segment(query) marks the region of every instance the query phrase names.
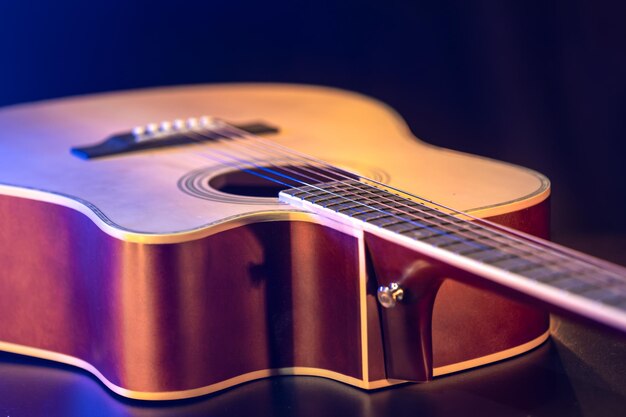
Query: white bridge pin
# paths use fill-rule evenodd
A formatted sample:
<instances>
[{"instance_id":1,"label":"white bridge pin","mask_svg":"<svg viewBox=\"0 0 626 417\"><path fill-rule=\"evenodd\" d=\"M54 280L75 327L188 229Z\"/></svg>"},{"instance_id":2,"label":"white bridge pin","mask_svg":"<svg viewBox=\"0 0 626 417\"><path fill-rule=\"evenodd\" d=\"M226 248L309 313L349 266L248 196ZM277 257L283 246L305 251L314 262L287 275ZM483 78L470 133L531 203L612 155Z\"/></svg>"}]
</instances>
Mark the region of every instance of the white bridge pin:
<instances>
[{"instance_id":1,"label":"white bridge pin","mask_svg":"<svg viewBox=\"0 0 626 417\"><path fill-rule=\"evenodd\" d=\"M146 133L152 135L157 133L159 129L159 125L155 123L150 123L146 125Z\"/></svg>"},{"instance_id":2,"label":"white bridge pin","mask_svg":"<svg viewBox=\"0 0 626 417\"><path fill-rule=\"evenodd\" d=\"M172 128L175 130L182 130L185 128L185 124L184 120L180 119L175 119L172 123Z\"/></svg>"},{"instance_id":3,"label":"white bridge pin","mask_svg":"<svg viewBox=\"0 0 626 417\"><path fill-rule=\"evenodd\" d=\"M162 121L160 124L159 128L160 132L161 132L165 133L170 131L172 127L172 123L168 121Z\"/></svg>"},{"instance_id":4,"label":"white bridge pin","mask_svg":"<svg viewBox=\"0 0 626 417\"><path fill-rule=\"evenodd\" d=\"M132 129L132 133L136 138L144 135L145 133L145 128L142 126L137 126Z\"/></svg>"},{"instance_id":5,"label":"white bridge pin","mask_svg":"<svg viewBox=\"0 0 626 417\"><path fill-rule=\"evenodd\" d=\"M198 125L198 119L193 117L192 118L188 118L186 123L187 127L187 128L192 129L196 128Z\"/></svg>"},{"instance_id":6,"label":"white bridge pin","mask_svg":"<svg viewBox=\"0 0 626 417\"><path fill-rule=\"evenodd\" d=\"M199 123L201 127L207 128L212 127L215 123L215 119L211 117L204 115L199 118Z\"/></svg>"}]
</instances>

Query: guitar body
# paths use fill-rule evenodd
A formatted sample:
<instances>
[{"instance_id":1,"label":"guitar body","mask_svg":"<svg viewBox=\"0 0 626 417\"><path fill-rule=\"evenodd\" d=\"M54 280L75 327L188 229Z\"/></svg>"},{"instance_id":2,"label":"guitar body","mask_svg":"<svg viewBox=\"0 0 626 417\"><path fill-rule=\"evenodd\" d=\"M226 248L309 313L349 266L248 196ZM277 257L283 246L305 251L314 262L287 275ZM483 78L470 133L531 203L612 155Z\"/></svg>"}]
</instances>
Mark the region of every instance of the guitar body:
<instances>
[{"instance_id":1,"label":"guitar body","mask_svg":"<svg viewBox=\"0 0 626 417\"><path fill-rule=\"evenodd\" d=\"M541 174L522 168L431 146L416 140L400 117L377 101L351 93L320 87L242 84L158 89L75 98L11 107L0 111L0 328L0 349L66 363L88 370L119 395L141 399L176 399L205 394L256 378L286 374L321 375L366 389L401 383L386 371L380 309L376 301L376 278L371 267L371 257L391 260L401 255L373 253L362 233L279 202L276 198L247 195L242 190L256 187L239 179L237 165L212 160L210 149L232 150L231 144L191 145L133 153L86 161L70 155L70 147L89 145L139 124L207 114L235 123L262 120L281 129L267 139L412 193L542 237L547 237L549 183ZM447 278L436 295L432 323L432 375L438 376L510 357L531 349L547 339L549 322L544 310ZM272 163L286 164L278 155Z\"/></svg>"}]
</instances>

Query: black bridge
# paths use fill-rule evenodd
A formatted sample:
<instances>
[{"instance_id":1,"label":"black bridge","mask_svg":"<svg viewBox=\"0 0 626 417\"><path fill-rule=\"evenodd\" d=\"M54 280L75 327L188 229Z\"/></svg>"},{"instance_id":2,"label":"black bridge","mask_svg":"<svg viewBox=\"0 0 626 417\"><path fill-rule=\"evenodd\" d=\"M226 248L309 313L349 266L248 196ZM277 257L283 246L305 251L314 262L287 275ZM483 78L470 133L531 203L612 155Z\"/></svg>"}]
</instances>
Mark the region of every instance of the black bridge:
<instances>
[{"instance_id":1,"label":"black bridge","mask_svg":"<svg viewBox=\"0 0 626 417\"><path fill-rule=\"evenodd\" d=\"M212 130L210 124L202 123L202 119L187 119L187 121L178 120L173 123L164 122L159 125L150 124L145 127L136 128L131 131L113 135L102 142L91 146L71 148L71 153L82 159L91 159L152 149L201 143L213 141L230 139L230 137ZM251 122L237 125L229 125L248 134L260 135L274 134L279 132L278 128L262 122Z\"/></svg>"}]
</instances>

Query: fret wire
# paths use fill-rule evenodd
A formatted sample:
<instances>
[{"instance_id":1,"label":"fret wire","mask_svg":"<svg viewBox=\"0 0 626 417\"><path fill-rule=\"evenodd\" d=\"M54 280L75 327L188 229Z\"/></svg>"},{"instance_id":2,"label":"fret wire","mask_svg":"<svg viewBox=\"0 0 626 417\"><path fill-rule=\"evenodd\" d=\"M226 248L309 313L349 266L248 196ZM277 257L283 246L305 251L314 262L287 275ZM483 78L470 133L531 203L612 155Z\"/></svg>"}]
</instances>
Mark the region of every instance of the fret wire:
<instances>
[{"instance_id":1,"label":"fret wire","mask_svg":"<svg viewBox=\"0 0 626 417\"><path fill-rule=\"evenodd\" d=\"M516 237L517 238L512 238L511 236L505 235L496 235L495 233L491 233L492 236L489 236L486 238L494 240L495 235L501 238L505 238L505 240L507 240L515 242L518 244L524 245L524 244L528 245L528 242L527 242ZM402 198L398 198L391 201L396 201L402 204L403 203L403 199ZM551 255L557 255L561 257L565 257L566 255L565 254L561 254L557 252ZM441 215L446 215L450 215L442 212L437 210L438 213L440 213L438 217ZM570 260L574 260L577 264L581 262L574 258ZM384 201L388 201L383 197L385 196L381 196L381 200ZM414 215L414 213L404 213L400 212L402 214L407 214L411 215L412 214ZM335 175L341 175L345 177L345 176L346 175L342 174L335 173ZM570 270L570 272L574 273L578 272L574 270ZM346 184L346 189L348 189L350 184ZM511 246L512 249L516 249L515 246ZM484 230L488 230L483 227L480 229ZM422 220L429 220L427 219L419 219ZM417 205L411 205L414 207ZM501 247L500 247L500 249L505 249ZM565 269L571 269L566 267ZM358 184L364 184L362 183L358 182L360 183ZM350 180L354 181L353 179ZM405 219L402 220L406 221ZM377 187L372 187L375 188ZM380 190L383 191L385 190ZM407 200L410 201L412 200Z\"/></svg>"},{"instance_id":2,"label":"fret wire","mask_svg":"<svg viewBox=\"0 0 626 417\"><path fill-rule=\"evenodd\" d=\"M508 240L516 240L518 244L524 244L523 240L516 239L512 239L509 237L508 236ZM497 240L495 239L494 238L494 233L490 233L491 236L487 237L493 240ZM386 202L387 200L383 198L382 198L378 200L380 201L384 201ZM502 246L501 244L500 246L500 251L503 252L504 252ZM563 254L559 254L557 251L556 255L561 255L561 257L566 256ZM398 199L394 199L395 202L399 201L401 202L402 201ZM394 213L397 213L397 211L394 211ZM525 242L527 245L528 243L529 242ZM361 210L357 210L357 212L359 211ZM572 271L570 272L574 272L576 271ZM345 187L346 189L348 188L346 187ZM415 207L415 205L412 206ZM401 214L403 213L401 212L400 212ZM445 222L442 223L445 224ZM515 249L514 246L513 249Z\"/></svg>"},{"instance_id":3,"label":"fret wire","mask_svg":"<svg viewBox=\"0 0 626 417\"><path fill-rule=\"evenodd\" d=\"M494 258L483 259L486 263L490 263L503 269L510 271L511 267L507 267L502 263L516 261L516 264L526 265L531 264L532 266L532 261L527 260L528 252L523 252L509 256L497 256ZM495 234L489 234L492 236L487 236L487 239L481 239L484 240L490 241L489 243L495 242L510 241L510 239L505 239L497 238L500 236ZM452 242L450 243L437 246L443 247L463 244L463 242ZM507 253L502 244L495 248L498 252ZM575 270L567 273L570 276L575 275ZM432 243L430 237L422 240ZM514 250L518 248L513 245ZM539 264L537 267L541 267Z\"/></svg>"},{"instance_id":4,"label":"fret wire","mask_svg":"<svg viewBox=\"0 0 626 417\"><path fill-rule=\"evenodd\" d=\"M570 270L566 273L549 273L553 281L560 282L566 279L570 282L578 283L577 285L573 285L562 289L566 290L570 290L575 287L578 288L594 288L593 285L578 278L577 275L581 275L580 272L574 270ZM525 252L520 255L518 254L494 258L490 260L494 264L500 264L509 260L515 259L523 263L530 263L526 258L529 254ZM503 236L492 233L487 239L494 241L513 241L517 243L519 242L514 240L503 238ZM508 254L509 252L501 250L503 249L502 244L496 249ZM553 265L563 262L562 258L556 262L552 262ZM502 265L495 265L502 268L502 269L509 270L509 268L503 268ZM401 199L394 199L392 200L401 202ZM540 268L546 268L546 266L539 265ZM445 225L450 224L445 222L441 223ZM518 247L508 245L515 249ZM423 216L422 219L429 217L427 216ZM561 272L563 269L563 265L561 265ZM543 282L547 282L544 277ZM545 263L545 255L543 258Z\"/></svg>"},{"instance_id":5,"label":"fret wire","mask_svg":"<svg viewBox=\"0 0 626 417\"><path fill-rule=\"evenodd\" d=\"M564 287L556 286L567 291L578 292L582 288L590 289L597 288L595 285L581 279L577 275L581 275L578 271L556 272L552 271L545 265L539 265L527 257L530 255L527 251L520 253L512 253L504 249L508 247L519 250L519 246L506 245L513 241L493 233L486 236L476 233L474 238L478 237L483 241L498 245L492 248L493 253L489 256L480 260L484 262L509 271L515 266L525 266L532 265L535 269L540 268L546 271L540 280L535 274L534 279L543 282L568 282L569 284ZM420 240L443 247L448 245L437 245L432 239L442 239L442 235L432 235L428 237L422 237ZM530 275L532 280L534 274L525 274L520 270L519 275ZM447 244L458 244L466 242L452 241ZM553 261L552 265L559 264L563 261ZM439 224L449 226L448 222L444 221ZM541 260L545 263L545 255ZM503 248L502 242L507 242ZM414 228L410 225L410 230ZM507 266L509 263L514 265Z\"/></svg>"},{"instance_id":6,"label":"fret wire","mask_svg":"<svg viewBox=\"0 0 626 417\"><path fill-rule=\"evenodd\" d=\"M502 256L498 256L492 259L502 260L511 257L501 244L497 249L498 251L502 252ZM401 197L393 197L389 199L396 202L404 203L405 199ZM498 243L498 239L494 239L495 236L488 236L486 238ZM524 262L525 260L525 254L521 254L521 257L518 253L517 257ZM421 219L425 220L429 220L436 217L421 216ZM450 224L444 221L436 225L440 226L446 226ZM375 192L375 195L379 196L384 197L384 194L380 191ZM429 236L431 237L421 239L426 241L429 243L433 243L427 241L433 237L434 236ZM364 188L361 184L361 186L356 188L363 190ZM386 223L381 226L389 226L389 223ZM492 258L489 259L484 261L488 263ZM438 212L435 210L429 210L432 212ZM453 243L458 243L456 242L448 242L448 244ZM358 194L362 195L363 191ZM417 204L413 205L414 208ZM393 222L394 224L398 222Z\"/></svg>"}]
</instances>

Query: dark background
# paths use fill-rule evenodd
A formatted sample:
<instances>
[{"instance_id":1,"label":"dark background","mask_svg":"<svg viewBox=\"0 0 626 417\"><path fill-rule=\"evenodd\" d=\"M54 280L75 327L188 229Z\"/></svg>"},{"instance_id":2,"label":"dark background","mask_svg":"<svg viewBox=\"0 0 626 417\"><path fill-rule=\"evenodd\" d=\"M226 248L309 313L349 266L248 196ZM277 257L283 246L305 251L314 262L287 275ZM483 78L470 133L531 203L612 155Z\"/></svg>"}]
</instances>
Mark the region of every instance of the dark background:
<instances>
[{"instance_id":1,"label":"dark background","mask_svg":"<svg viewBox=\"0 0 626 417\"><path fill-rule=\"evenodd\" d=\"M149 1L4 1L0 2L0 105L78 94L161 85L247 81L277 81L330 85L358 91L387 102L404 116L417 136L434 144L515 163L541 171L553 181L553 226L555 239L617 260L625 244L626 224L626 178L622 154L626 111L626 7L623 2L569 1L506 2L498 1L341 1L324 3L319 1Z\"/></svg>"},{"instance_id":2,"label":"dark background","mask_svg":"<svg viewBox=\"0 0 626 417\"><path fill-rule=\"evenodd\" d=\"M622 146L626 116L626 3L589 1L375 1L224 1L134 2L118 0L62 0L52 1L0 0L0 105L95 92L163 85L248 81L278 81L328 85L355 90L387 102L405 117L416 136L434 144L516 163L545 173L553 182L553 227L556 240L626 264L626 172ZM73 368L6 353L0 354L0 412L7 415L272 415L462 415L622 415L625 395L623 342L576 325L563 336L520 358L444 379L437 383L367 393L319 378L275 378L251 383L223 393L184 402L153 405L121 399L109 393L92 377Z\"/></svg>"}]
</instances>

